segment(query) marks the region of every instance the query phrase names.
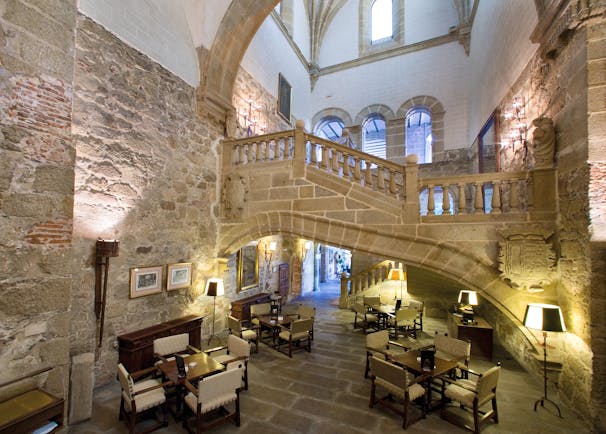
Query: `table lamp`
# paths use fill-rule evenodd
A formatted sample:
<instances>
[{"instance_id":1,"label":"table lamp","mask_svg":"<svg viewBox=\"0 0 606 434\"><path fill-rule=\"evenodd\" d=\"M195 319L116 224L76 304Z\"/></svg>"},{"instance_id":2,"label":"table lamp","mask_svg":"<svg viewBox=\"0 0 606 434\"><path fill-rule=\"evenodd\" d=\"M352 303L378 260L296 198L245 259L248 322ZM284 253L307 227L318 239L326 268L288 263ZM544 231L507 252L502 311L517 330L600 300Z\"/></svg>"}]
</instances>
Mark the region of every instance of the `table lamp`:
<instances>
[{"instance_id":1,"label":"table lamp","mask_svg":"<svg viewBox=\"0 0 606 434\"><path fill-rule=\"evenodd\" d=\"M216 297L224 295L224 291L223 280L219 278L209 278L206 284L206 296L213 296L213 309L212 332L210 336L208 342L209 344L214 334L215 317L216 309Z\"/></svg>"},{"instance_id":2,"label":"table lamp","mask_svg":"<svg viewBox=\"0 0 606 434\"><path fill-rule=\"evenodd\" d=\"M459 308L462 310L470 310L473 314L473 306L478 306L478 300L476 291L470 290L460 290L458 298Z\"/></svg>"},{"instance_id":3,"label":"table lamp","mask_svg":"<svg viewBox=\"0 0 606 434\"><path fill-rule=\"evenodd\" d=\"M566 330L564 323L563 316L559 306L547 304L532 303L527 305L524 318L524 324L527 328L542 331L543 337L544 363L543 362L544 380L544 396L535 402L534 409L536 412L539 402L543 408L546 401L553 404L557 410L560 418L562 417L559 406L553 401L547 398L547 350L546 340L548 331L557 332L565 332Z\"/></svg>"}]
</instances>

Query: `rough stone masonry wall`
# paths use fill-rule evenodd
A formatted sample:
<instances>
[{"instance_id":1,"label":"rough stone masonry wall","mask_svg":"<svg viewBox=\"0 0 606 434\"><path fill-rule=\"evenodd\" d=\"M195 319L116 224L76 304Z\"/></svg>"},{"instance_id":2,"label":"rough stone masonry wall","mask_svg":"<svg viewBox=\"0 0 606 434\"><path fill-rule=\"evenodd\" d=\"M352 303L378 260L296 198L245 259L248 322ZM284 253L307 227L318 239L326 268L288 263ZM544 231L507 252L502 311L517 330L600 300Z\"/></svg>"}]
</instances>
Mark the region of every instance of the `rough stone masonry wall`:
<instances>
[{"instance_id":1,"label":"rough stone masonry wall","mask_svg":"<svg viewBox=\"0 0 606 434\"><path fill-rule=\"evenodd\" d=\"M73 132L77 155L76 164L74 232L74 287L72 301L71 356L95 353L95 380L98 385L114 380L118 355L115 345L117 335L190 314L209 315L212 310L212 297L201 297L205 280L214 274L215 265L217 155L215 145L222 132L222 128L196 116L196 94L194 89L87 18L79 16L77 29ZM193 284L191 288L167 292L165 282L161 293L129 299L129 272L130 268L164 265L178 262L193 262ZM96 237L120 239L120 255L110 260L104 337L101 348L96 349L96 324L93 305L94 281L94 249ZM210 316L204 322L203 334L209 336ZM219 309L224 307L218 299Z\"/></svg>"},{"instance_id":2,"label":"rough stone masonry wall","mask_svg":"<svg viewBox=\"0 0 606 434\"><path fill-rule=\"evenodd\" d=\"M546 297L553 297L550 301L561 305L568 331L564 339L553 340L559 348L563 365L563 371L559 378L560 398L587 416L591 408L590 400L593 383L596 379L591 363L594 342L591 336L590 324L597 319L591 315L591 269L589 257L589 221L587 147L587 102L588 98L587 79L587 31L584 26L575 31L567 45L562 47L555 58L542 58L539 53L532 59L499 108L502 114L511 109L514 97L522 96L525 103L526 121L529 126L533 119L542 115L553 119L556 130L556 166L558 170L558 188L560 213L559 230L550 240L557 253L559 280L544 293L540 293L528 301L544 302ZM516 153L512 150L507 128L507 121L502 117L501 130L502 154L504 170L519 170L525 166L523 150L518 147ZM510 321L501 315L496 315L496 329L504 331L501 336L515 336L505 331L511 328ZM521 344L514 339L504 343L507 348L519 348ZM539 364L534 360L536 372L541 372ZM531 357L526 361L533 362Z\"/></svg>"},{"instance_id":3,"label":"rough stone masonry wall","mask_svg":"<svg viewBox=\"0 0 606 434\"><path fill-rule=\"evenodd\" d=\"M50 2L7 0L0 5L0 345L1 381L19 377L44 366L54 367L50 373L39 376L31 382L24 382L0 390L0 400L35 383L60 396L67 398L69 367L69 330L72 242L73 169L75 156L71 135L71 115L74 33L76 10L76 0L57 0Z\"/></svg>"}]
</instances>

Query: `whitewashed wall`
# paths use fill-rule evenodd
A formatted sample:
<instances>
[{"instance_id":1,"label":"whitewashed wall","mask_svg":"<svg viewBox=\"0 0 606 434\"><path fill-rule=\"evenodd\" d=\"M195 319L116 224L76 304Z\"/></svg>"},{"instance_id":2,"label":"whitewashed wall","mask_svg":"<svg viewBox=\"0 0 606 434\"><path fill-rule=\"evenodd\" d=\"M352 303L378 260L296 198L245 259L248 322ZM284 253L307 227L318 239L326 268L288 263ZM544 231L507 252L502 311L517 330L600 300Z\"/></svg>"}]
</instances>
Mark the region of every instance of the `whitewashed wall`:
<instances>
[{"instance_id":1,"label":"whitewashed wall","mask_svg":"<svg viewBox=\"0 0 606 434\"><path fill-rule=\"evenodd\" d=\"M344 62L358 57L359 51L358 47L359 35L359 23L358 19L359 13L359 1L350 1L343 6L335 16L325 35L319 55L319 63L320 67L324 67Z\"/></svg>"},{"instance_id":2,"label":"whitewashed wall","mask_svg":"<svg viewBox=\"0 0 606 434\"><path fill-rule=\"evenodd\" d=\"M469 147L471 143L467 140L470 86L474 85L469 79L469 59L465 54L462 46L457 41L436 47L348 69L332 74L320 77L314 89L312 102L314 114L327 107L339 107L348 112L353 118L364 108L372 104L385 104L395 112L406 100L419 95L429 95L438 99L445 107L445 149Z\"/></svg>"},{"instance_id":3,"label":"whitewashed wall","mask_svg":"<svg viewBox=\"0 0 606 434\"><path fill-rule=\"evenodd\" d=\"M202 46L210 49L214 40L222 19L229 6L230 1L202 0L181 0L183 3L195 48Z\"/></svg>"},{"instance_id":4,"label":"whitewashed wall","mask_svg":"<svg viewBox=\"0 0 606 434\"><path fill-rule=\"evenodd\" d=\"M404 33L404 38L405 44L411 44L447 34L450 27L457 25L458 21L456 10L452 1L446 2L443 0L405 0Z\"/></svg>"},{"instance_id":5,"label":"whitewashed wall","mask_svg":"<svg viewBox=\"0 0 606 434\"><path fill-rule=\"evenodd\" d=\"M127 1L119 0L79 0L78 5L79 12L95 21L129 45L140 51L166 68L194 87L198 85L200 76L197 56L184 9L180 2L169 2L161 0L131 0Z\"/></svg>"},{"instance_id":6,"label":"whitewashed wall","mask_svg":"<svg viewBox=\"0 0 606 434\"><path fill-rule=\"evenodd\" d=\"M470 58L471 62L470 77L472 88L470 106L470 143L474 139L482 126L513 84L537 49L537 45L530 42L529 37L537 23L537 15L533 1L525 1L482 0L479 4L471 36L471 47Z\"/></svg>"},{"instance_id":7,"label":"whitewashed wall","mask_svg":"<svg viewBox=\"0 0 606 434\"><path fill-rule=\"evenodd\" d=\"M307 60L311 55L310 50L310 35L309 20L302 1L293 1L293 39Z\"/></svg>"},{"instance_id":8,"label":"whitewashed wall","mask_svg":"<svg viewBox=\"0 0 606 434\"><path fill-rule=\"evenodd\" d=\"M296 119L311 119L311 100L309 76L305 67L294 53L286 39L273 20L269 17L264 22L251 42L243 58L241 65L244 69L259 81L264 88L277 97L278 83L278 74L282 73L293 89L292 94L292 113Z\"/></svg>"}]
</instances>

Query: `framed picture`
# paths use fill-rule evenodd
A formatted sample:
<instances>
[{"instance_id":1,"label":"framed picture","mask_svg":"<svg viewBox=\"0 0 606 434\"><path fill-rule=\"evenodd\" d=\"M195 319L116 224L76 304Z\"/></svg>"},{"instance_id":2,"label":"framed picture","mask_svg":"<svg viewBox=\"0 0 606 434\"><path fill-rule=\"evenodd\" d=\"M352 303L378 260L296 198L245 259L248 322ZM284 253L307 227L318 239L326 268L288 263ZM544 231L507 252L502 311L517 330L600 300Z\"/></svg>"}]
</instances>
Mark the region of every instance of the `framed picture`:
<instances>
[{"instance_id":1,"label":"framed picture","mask_svg":"<svg viewBox=\"0 0 606 434\"><path fill-rule=\"evenodd\" d=\"M258 285L258 258L257 245L249 245L241 248L238 254L238 292Z\"/></svg>"},{"instance_id":2,"label":"framed picture","mask_svg":"<svg viewBox=\"0 0 606 434\"><path fill-rule=\"evenodd\" d=\"M169 264L167 268L167 291L174 290L184 288L191 286L192 275L191 273L192 267L192 263L177 263L173 264Z\"/></svg>"},{"instance_id":3,"label":"framed picture","mask_svg":"<svg viewBox=\"0 0 606 434\"><path fill-rule=\"evenodd\" d=\"M279 77L278 102L277 106L278 108L278 113L289 123L291 123L291 107L292 87L280 72Z\"/></svg>"},{"instance_id":4,"label":"framed picture","mask_svg":"<svg viewBox=\"0 0 606 434\"><path fill-rule=\"evenodd\" d=\"M136 268L130 269L130 298L135 298L161 292L162 288L162 280L163 266L154 266L156 267Z\"/></svg>"}]
</instances>

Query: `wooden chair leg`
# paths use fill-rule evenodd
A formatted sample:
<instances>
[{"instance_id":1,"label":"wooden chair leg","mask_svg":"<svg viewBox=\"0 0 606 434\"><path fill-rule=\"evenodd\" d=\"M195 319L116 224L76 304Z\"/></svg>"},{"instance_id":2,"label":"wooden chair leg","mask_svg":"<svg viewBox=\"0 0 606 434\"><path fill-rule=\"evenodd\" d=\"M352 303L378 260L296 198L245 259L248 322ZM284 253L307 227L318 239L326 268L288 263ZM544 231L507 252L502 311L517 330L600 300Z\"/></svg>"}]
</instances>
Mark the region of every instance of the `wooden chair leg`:
<instances>
[{"instance_id":1,"label":"wooden chair leg","mask_svg":"<svg viewBox=\"0 0 606 434\"><path fill-rule=\"evenodd\" d=\"M370 369L369 365L369 361L370 355L367 351L366 362L365 370L364 377L364 378L368 378L368 374Z\"/></svg>"},{"instance_id":2,"label":"wooden chair leg","mask_svg":"<svg viewBox=\"0 0 606 434\"><path fill-rule=\"evenodd\" d=\"M374 377L371 384L371 390L370 397L369 408L373 408L374 407L375 399L376 388L374 380Z\"/></svg>"},{"instance_id":3,"label":"wooden chair leg","mask_svg":"<svg viewBox=\"0 0 606 434\"><path fill-rule=\"evenodd\" d=\"M496 395L492 400L492 406L494 414L493 417L496 424L498 424L498 413L497 406Z\"/></svg>"},{"instance_id":4,"label":"wooden chair leg","mask_svg":"<svg viewBox=\"0 0 606 434\"><path fill-rule=\"evenodd\" d=\"M403 429L407 429L408 405L409 407L409 396L407 391L405 394L405 395L403 407L403 426L402 424Z\"/></svg>"},{"instance_id":5,"label":"wooden chair leg","mask_svg":"<svg viewBox=\"0 0 606 434\"><path fill-rule=\"evenodd\" d=\"M236 393L235 411L235 416L236 426L240 427L240 409L239 394L239 390L237 390Z\"/></svg>"},{"instance_id":6,"label":"wooden chair leg","mask_svg":"<svg viewBox=\"0 0 606 434\"><path fill-rule=\"evenodd\" d=\"M475 434L479 434L480 433L480 429L479 410L477 400L474 400L473 407L473 412L474 428L474 432Z\"/></svg>"}]
</instances>

